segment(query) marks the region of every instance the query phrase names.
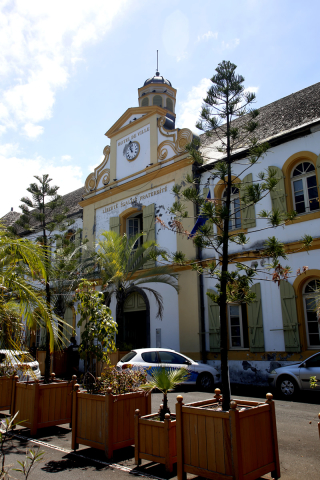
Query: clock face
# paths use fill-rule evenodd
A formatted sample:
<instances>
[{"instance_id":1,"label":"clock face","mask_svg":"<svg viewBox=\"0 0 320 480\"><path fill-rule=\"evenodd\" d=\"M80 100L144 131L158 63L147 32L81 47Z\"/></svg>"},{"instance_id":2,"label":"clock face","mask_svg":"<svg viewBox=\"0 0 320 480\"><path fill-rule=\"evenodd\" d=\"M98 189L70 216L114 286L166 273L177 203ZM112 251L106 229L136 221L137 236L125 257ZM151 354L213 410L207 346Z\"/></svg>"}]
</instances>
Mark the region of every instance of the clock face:
<instances>
[{"instance_id":1,"label":"clock face","mask_svg":"<svg viewBox=\"0 0 320 480\"><path fill-rule=\"evenodd\" d=\"M130 142L126 151L126 159L130 161L135 159L138 155L140 150L140 146L138 142L134 141L135 142Z\"/></svg>"}]
</instances>

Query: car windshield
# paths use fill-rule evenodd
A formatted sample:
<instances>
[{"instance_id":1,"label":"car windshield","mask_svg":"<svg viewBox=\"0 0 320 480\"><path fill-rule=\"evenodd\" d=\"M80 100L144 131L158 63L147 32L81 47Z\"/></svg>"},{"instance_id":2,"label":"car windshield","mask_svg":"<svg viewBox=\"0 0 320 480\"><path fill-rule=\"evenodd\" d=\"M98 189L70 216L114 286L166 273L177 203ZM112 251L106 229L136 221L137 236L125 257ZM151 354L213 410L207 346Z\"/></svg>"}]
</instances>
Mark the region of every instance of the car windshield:
<instances>
[{"instance_id":1,"label":"car windshield","mask_svg":"<svg viewBox=\"0 0 320 480\"><path fill-rule=\"evenodd\" d=\"M128 353L123 357L121 358L121 362L127 362L131 360L136 356L136 352L134 351L132 351Z\"/></svg>"},{"instance_id":2,"label":"car windshield","mask_svg":"<svg viewBox=\"0 0 320 480\"><path fill-rule=\"evenodd\" d=\"M9 357L8 355L8 359L9 363L11 361L22 363L27 363L35 361L32 358L29 353L24 353L20 354L16 353L12 353Z\"/></svg>"}]
</instances>

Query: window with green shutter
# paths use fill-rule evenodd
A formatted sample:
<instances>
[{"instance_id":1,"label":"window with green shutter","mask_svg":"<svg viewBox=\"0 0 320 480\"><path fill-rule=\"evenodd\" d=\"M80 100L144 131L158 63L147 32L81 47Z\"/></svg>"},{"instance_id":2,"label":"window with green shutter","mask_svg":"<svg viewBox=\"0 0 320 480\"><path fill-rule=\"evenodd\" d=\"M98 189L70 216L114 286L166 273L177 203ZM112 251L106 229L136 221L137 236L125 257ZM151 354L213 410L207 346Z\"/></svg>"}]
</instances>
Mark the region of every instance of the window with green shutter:
<instances>
[{"instance_id":1,"label":"window with green shutter","mask_svg":"<svg viewBox=\"0 0 320 480\"><path fill-rule=\"evenodd\" d=\"M155 205L153 202L153 204L146 206L143 210L143 232L144 234L143 238L143 242L151 241L155 241L156 239L155 222ZM155 267L155 261L153 260L149 260L144 266L144 268L151 268Z\"/></svg>"},{"instance_id":2,"label":"window with green shutter","mask_svg":"<svg viewBox=\"0 0 320 480\"><path fill-rule=\"evenodd\" d=\"M256 226L255 206L253 205L254 204L245 206L243 199L242 200L241 207L242 209L241 214L242 220L242 224L243 228L252 228ZM243 188L252 184L253 182L253 178L252 173L250 173L243 178L241 184Z\"/></svg>"},{"instance_id":3,"label":"window with green shutter","mask_svg":"<svg viewBox=\"0 0 320 480\"><path fill-rule=\"evenodd\" d=\"M261 287L260 283L255 283L250 290L257 295L256 296L255 300L247 306L248 314L249 338L250 352L262 352L265 350L264 341L263 318L262 312L261 291Z\"/></svg>"},{"instance_id":4,"label":"window with green shutter","mask_svg":"<svg viewBox=\"0 0 320 480\"><path fill-rule=\"evenodd\" d=\"M220 319L219 306L217 303L213 302L211 298L207 295L208 314L209 326L209 343L211 352L220 352ZM207 292L210 293L215 294L217 293L213 290L208 289Z\"/></svg>"},{"instance_id":5,"label":"window with green shutter","mask_svg":"<svg viewBox=\"0 0 320 480\"><path fill-rule=\"evenodd\" d=\"M119 216L115 217L110 217L109 226L110 231L112 231L120 235L120 220Z\"/></svg>"},{"instance_id":6,"label":"window with green shutter","mask_svg":"<svg viewBox=\"0 0 320 480\"><path fill-rule=\"evenodd\" d=\"M147 97L143 99L141 104L142 108L144 106L149 106L149 98Z\"/></svg>"},{"instance_id":7,"label":"window with green shutter","mask_svg":"<svg viewBox=\"0 0 320 480\"><path fill-rule=\"evenodd\" d=\"M285 348L286 352L300 352L300 340L299 333L295 291L293 287L289 282L282 280L280 283L280 291L282 314L283 328L284 332Z\"/></svg>"},{"instance_id":8,"label":"window with green shutter","mask_svg":"<svg viewBox=\"0 0 320 480\"><path fill-rule=\"evenodd\" d=\"M168 98L167 97L166 104L166 108L171 112L173 112L173 103L172 99Z\"/></svg>"},{"instance_id":9,"label":"window with green shutter","mask_svg":"<svg viewBox=\"0 0 320 480\"><path fill-rule=\"evenodd\" d=\"M287 212L286 198L285 185L284 176L282 170L278 167L272 166L268 169L276 172L275 178L278 180L278 183L270 193L271 197L272 206L272 210L278 210L285 215Z\"/></svg>"}]
</instances>

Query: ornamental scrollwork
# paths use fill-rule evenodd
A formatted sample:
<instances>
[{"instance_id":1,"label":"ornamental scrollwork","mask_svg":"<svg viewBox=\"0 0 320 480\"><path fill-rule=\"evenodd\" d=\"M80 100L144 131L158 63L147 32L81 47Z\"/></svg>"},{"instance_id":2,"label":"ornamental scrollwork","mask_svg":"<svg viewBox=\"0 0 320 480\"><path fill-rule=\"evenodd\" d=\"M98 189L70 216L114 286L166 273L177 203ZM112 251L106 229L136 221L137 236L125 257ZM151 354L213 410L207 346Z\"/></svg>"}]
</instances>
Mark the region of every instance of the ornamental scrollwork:
<instances>
[{"instance_id":1,"label":"ornamental scrollwork","mask_svg":"<svg viewBox=\"0 0 320 480\"><path fill-rule=\"evenodd\" d=\"M106 146L103 151L104 158L102 162L99 166L95 168L93 173L88 176L85 182L85 187L87 194L94 191L98 188L101 178L103 186L108 184L110 180L110 169L106 168L105 167L109 159L110 153L110 146Z\"/></svg>"},{"instance_id":2,"label":"ornamental scrollwork","mask_svg":"<svg viewBox=\"0 0 320 480\"><path fill-rule=\"evenodd\" d=\"M166 159L168 155L168 149L165 147L171 147L176 155L181 154L186 152L186 145L192 142L193 138L192 131L186 128L184 129L165 130L163 127L166 121L166 117L165 116L158 118L158 127L161 134L168 138L159 144L157 154L158 152L158 160L162 161Z\"/></svg>"}]
</instances>

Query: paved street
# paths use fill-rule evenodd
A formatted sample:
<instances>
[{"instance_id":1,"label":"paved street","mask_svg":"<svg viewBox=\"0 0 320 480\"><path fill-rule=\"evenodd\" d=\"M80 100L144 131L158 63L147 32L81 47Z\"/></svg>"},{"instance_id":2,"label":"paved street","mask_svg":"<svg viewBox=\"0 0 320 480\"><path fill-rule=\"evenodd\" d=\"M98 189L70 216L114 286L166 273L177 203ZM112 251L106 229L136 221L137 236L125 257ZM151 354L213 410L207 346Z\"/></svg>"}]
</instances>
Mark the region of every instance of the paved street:
<instances>
[{"instance_id":1,"label":"paved street","mask_svg":"<svg viewBox=\"0 0 320 480\"><path fill-rule=\"evenodd\" d=\"M29 431L23 428L18 428L15 437L7 447L7 463L14 465L17 459L22 460L26 448L40 447L45 453L43 461L37 465L30 480L40 480L51 479L53 472L62 476L67 479L91 479L128 478L129 474L175 479L175 471L171 476L167 476L163 466L155 465L149 462L143 461L142 467L137 470L134 464L134 451L132 447L115 452L113 462L110 466L101 451L81 446L77 453L71 452L71 432L67 425L60 427L54 427L40 430L36 439L28 439ZM314 480L319 479L320 453L320 442L317 429L320 395L311 393L303 401L289 402L276 400L276 409L282 480L299 480L303 479ZM211 394L181 389L169 395L169 405L173 412L177 394L182 395L185 403L208 398ZM263 399L266 389L258 388L251 388L249 392L247 387L233 389L233 398L242 398L245 393L250 394L250 398ZM157 410L162 398L161 393L152 393L152 411ZM23 477L17 472L11 472L11 477L18 479ZM262 478L270 478L269 475Z\"/></svg>"}]
</instances>

